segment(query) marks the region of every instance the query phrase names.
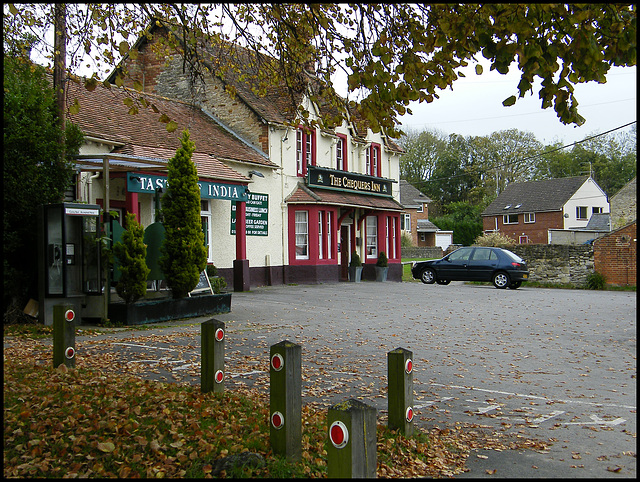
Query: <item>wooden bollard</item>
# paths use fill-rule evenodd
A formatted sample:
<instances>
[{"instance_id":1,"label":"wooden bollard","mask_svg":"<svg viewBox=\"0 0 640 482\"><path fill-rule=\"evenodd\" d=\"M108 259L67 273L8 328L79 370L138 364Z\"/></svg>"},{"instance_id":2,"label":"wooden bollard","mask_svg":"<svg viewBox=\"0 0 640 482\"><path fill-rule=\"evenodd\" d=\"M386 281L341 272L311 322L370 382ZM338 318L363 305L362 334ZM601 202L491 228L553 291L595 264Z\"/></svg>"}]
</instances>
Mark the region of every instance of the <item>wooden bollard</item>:
<instances>
[{"instance_id":1,"label":"wooden bollard","mask_svg":"<svg viewBox=\"0 0 640 482\"><path fill-rule=\"evenodd\" d=\"M413 434L413 420L414 416L413 405L413 356L412 352L402 348L398 348L388 353L388 429L395 430L406 437L411 437Z\"/></svg>"},{"instance_id":2,"label":"wooden bollard","mask_svg":"<svg viewBox=\"0 0 640 482\"><path fill-rule=\"evenodd\" d=\"M270 346L270 442L274 454L285 456L290 461L300 461L302 452L302 408L301 387L302 383L301 370L301 346L286 340Z\"/></svg>"},{"instance_id":3,"label":"wooden bollard","mask_svg":"<svg viewBox=\"0 0 640 482\"><path fill-rule=\"evenodd\" d=\"M201 392L205 393L213 391L215 393L224 393L224 388L225 373L224 360L225 332L225 324L215 319L211 319L201 323Z\"/></svg>"},{"instance_id":4,"label":"wooden bollard","mask_svg":"<svg viewBox=\"0 0 640 482\"><path fill-rule=\"evenodd\" d=\"M53 306L53 365L55 369L63 363L70 368L74 368L76 359L75 346L75 322L76 316L74 308L71 304L61 304Z\"/></svg>"},{"instance_id":5,"label":"wooden bollard","mask_svg":"<svg viewBox=\"0 0 640 482\"><path fill-rule=\"evenodd\" d=\"M331 478L375 478L377 461L376 443L377 439L377 409L356 399L350 399L346 401L336 404L329 408L327 420L329 441L327 445L327 475Z\"/></svg>"}]
</instances>

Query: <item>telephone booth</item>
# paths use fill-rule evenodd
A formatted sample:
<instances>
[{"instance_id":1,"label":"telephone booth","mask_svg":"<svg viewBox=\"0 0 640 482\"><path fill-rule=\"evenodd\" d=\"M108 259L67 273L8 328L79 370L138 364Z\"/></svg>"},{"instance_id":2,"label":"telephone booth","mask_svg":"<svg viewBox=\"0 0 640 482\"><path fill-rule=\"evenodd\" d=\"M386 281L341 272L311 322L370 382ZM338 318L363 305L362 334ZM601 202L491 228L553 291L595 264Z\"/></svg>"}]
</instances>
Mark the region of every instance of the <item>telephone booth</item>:
<instances>
[{"instance_id":1,"label":"telephone booth","mask_svg":"<svg viewBox=\"0 0 640 482\"><path fill-rule=\"evenodd\" d=\"M73 304L77 313L81 313L85 295L102 295L100 235L100 206L77 203L59 203L41 206L39 213L38 250L39 278L39 318L46 326L53 323L53 305L65 302Z\"/></svg>"}]
</instances>

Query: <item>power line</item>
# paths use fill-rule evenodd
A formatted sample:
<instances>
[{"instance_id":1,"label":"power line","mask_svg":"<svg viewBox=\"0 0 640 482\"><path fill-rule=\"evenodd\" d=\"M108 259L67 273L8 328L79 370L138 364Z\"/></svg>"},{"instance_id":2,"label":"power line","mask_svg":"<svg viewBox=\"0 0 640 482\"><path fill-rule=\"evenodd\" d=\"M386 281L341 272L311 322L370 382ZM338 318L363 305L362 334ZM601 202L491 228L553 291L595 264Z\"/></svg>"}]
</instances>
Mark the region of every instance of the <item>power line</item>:
<instances>
[{"instance_id":1,"label":"power line","mask_svg":"<svg viewBox=\"0 0 640 482\"><path fill-rule=\"evenodd\" d=\"M624 128L636 123L638 121L633 121L626 124L609 130L605 132L588 137L580 141L578 141L547 151L515 161L513 162L521 162L533 159L570 147L574 146L610 133ZM437 181L449 180L468 175L466 172L461 174L445 177L433 179L424 179L420 181L420 183ZM504 167L508 165L506 162L505 164L493 166L489 169L491 170Z\"/></svg>"}]
</instances>

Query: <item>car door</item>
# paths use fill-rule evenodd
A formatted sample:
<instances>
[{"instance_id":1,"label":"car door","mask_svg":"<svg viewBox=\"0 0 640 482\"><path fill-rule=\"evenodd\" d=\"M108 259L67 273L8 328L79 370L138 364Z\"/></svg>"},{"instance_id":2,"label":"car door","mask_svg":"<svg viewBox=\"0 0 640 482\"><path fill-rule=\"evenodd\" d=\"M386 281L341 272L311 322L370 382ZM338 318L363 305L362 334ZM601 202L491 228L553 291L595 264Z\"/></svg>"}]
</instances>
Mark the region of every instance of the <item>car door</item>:
<instances>
[{"instance_id":1,"label":"car door","mask_svg":"<svg viewBox=\"0 0 640 482\"><path fill-rule=\"evenodd\" d=\"M454 281L462 281L467 280L468 274L467 274L469 258L474 248L468 247L463 247L453 252L444 259L443 262L439 263L437 269L437 275L438 279Z\"/></svg>"},{"instance_id":2,"label":"car door","mask_svg":"<svg viewBox=\"0 0 640 482\"><path fill-rule=\"evenodd\" d=\"M492 275L498 264L498 258L494 250L490 248L480 247L476 247L468 262L468 275L470 281L489 281L492 279Z\"/></svg>"}]
</instances>

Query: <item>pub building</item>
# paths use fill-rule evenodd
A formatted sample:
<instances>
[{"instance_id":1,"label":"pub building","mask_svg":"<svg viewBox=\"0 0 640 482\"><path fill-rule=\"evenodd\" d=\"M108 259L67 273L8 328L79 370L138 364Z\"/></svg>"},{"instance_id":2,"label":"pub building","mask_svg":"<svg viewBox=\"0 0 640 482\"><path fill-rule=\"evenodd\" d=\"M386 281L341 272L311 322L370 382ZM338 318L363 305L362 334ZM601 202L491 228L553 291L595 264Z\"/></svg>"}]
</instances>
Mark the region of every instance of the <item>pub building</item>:
<instances>
[{"instance_id":1,"label":"pub building","mask_svg":"<svg viewBox=\"0 0 640 482\"><path fill-rule=\"evenodd\" d=\"M166 164L180 146L181 133L187 128L195 145L193 159L200 179L202 224L208 249L208 263L214 265L229 287L237 291L270 284L339 282L348 279L347 266L354 251L359 254L364 266L362 280L375 279L374 266L380 252L385 252L389 261L388 281L400 281L402 276L400 245L399 158L403 151L386 135L372 132L367 123L354 115L332 130L293 125L289 100L276 90L260 98L249 87L227 74L211 74L196 90L202 94L195 100L188 74L183 73L180 57L158 59L152 52L152 41L143 35L135 46L140 53L135 60L127 57L122 61L134 79L142 85L142 92L113 85L108 89L100 84L91 93L76 83L68 83L68 103L78 99L80 110L67 116L85 132L85 143L78 158L75 200L96 204L123 219L126 212L133 212L144 228L158 221L157 211L166 188ZM321 108L309 100L309 90L300 91L297 102L317 118ZM164 113L176 127L171 133L159 118ZM237 95L231 96L225 87L232 83ZM136 115L131 115L131 99L138 107ZM108 79L113 83L121 64ZM309 80L308 90L316 79Z\"/></svg>"}]
</instances>

